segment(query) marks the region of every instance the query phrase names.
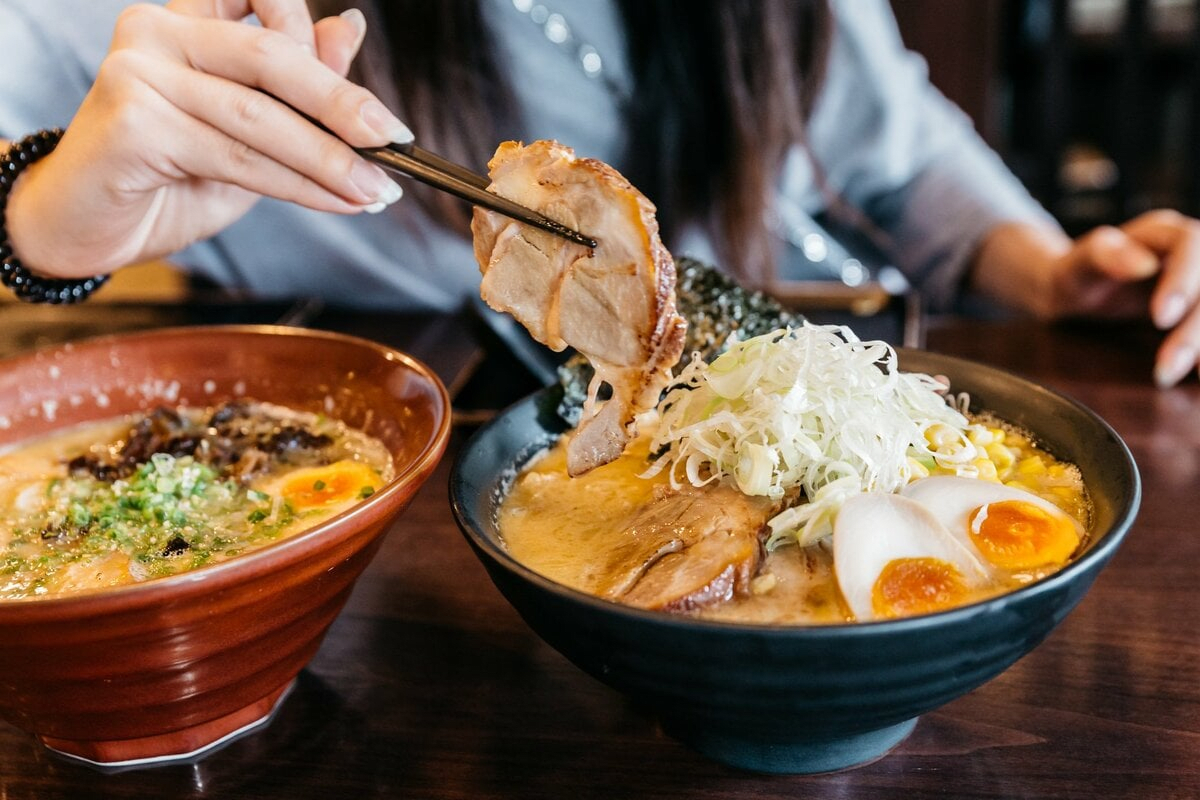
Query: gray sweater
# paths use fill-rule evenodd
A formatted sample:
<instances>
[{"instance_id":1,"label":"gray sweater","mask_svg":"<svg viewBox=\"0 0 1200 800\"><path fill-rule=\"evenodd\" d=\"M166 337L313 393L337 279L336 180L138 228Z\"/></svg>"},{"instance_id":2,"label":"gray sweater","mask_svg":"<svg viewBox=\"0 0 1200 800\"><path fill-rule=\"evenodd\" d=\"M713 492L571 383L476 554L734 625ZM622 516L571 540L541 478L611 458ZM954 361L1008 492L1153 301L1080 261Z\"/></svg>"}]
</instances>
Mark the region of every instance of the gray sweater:
<instances>
[{"instance_id":1,"label":"gray sweater","mask_svg":"<svg viewBox=\"0 0 1200 800\"><path fill-rule=\"evenodd\" d=\"M1002 221L1049 219L976 134L967 118L929 84L924 61L904 49L886 0L834 0L835 29L827 77L812 117L806 146L795 145L779 177L775 211L794 231L825 210L826 200L813 184L813 160L844 199L867 212L895 245L890 257L935 308L953 301L968 259L985 232ZM440 226L413 203L402 200L382 214L340 217L265 198L227 230L174 256L176 262L219 283L267 296L314 295L338 304L413 309L452 309L477 290L478 272L469 242ZM573 54L555 44L512 0L488 0L487 13L508 62L526 128L524 139L553 138L618 167L625 144L616 95L630 86L620 20L613 5L603 0L546 0L545 5L564 19L578 40L593 46L602 59L605 82L588 76ZM0 137L14 139L39 128L67 125L88 89L105 54L117 15L128 0L0 0ZM690 229L668 244L674 253L712 260L711 248L702 229Z\"/></svg>"}]
</instances>

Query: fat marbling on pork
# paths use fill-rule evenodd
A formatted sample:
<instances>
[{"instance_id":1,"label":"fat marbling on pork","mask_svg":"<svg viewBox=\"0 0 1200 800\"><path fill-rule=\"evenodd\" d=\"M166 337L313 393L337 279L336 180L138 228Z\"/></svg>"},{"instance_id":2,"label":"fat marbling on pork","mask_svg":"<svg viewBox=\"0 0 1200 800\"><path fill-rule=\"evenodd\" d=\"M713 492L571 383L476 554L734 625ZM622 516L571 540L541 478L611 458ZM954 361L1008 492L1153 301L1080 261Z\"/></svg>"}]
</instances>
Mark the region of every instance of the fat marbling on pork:
<instances>
[{"instance_id":1,"label":"fat marbling on pork","mask_svg":"<svg viewBox=\"0 0 1200 800\"><path fill-rule=\"evenodd\" d=\"M569 345L589 359L595 369L581 421L568 445L568 472L574 476L615 459L634 436L636 415L654 407L682 351L687 325L675 310L675 267L671 256L660 240L654 205L613 168L597 160L576 157L572 149L552 141L536 141L526 146L514 141L502 143L489 163L490 190L596 239L598 246L593 250L477 206L472 224L475 254L482 272L481 295L491 308L512 314L539 341L559 352ZM611 387L611 397L603 402L596 399L602 383Z\"/></svg>"}]
</instances>

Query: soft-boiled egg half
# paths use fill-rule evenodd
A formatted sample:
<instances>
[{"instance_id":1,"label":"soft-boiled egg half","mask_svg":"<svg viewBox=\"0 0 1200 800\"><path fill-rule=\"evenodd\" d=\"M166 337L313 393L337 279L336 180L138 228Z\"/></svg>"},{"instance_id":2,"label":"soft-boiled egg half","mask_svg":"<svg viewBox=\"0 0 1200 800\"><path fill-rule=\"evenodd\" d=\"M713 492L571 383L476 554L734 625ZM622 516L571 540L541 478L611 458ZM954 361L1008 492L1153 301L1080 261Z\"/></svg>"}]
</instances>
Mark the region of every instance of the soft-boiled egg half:
<instances>
[{"instance_id":1,"label":"soft-boiled egg half","mask_svg":"<svg viewBox=\"0 0 1200 800\"><path fill-rule=\"evenodd\" d=\"M1072 556L1082 540L1083 529L1076 520L1049 502L1026 491L984 480L936 475L913 482L898 494L865 493L846 500L835 519L833 537L834 567L839 588L852 614L860 621L895 618L944 610L967 602L976 591L1017 571L1061 566Z\"/></svg>"},{"instance_id":2,"label":"soft-boiled egg half","mask_svg":"<svg viewBox=\"0 0 1200 800\"><path fill-rule=\"evenodd\" d=\"M985 480L951 476L933 476L909 483L900 493L930 510L956 539L994 568L1015 571L1060 566L1068 560L1082 541L1084 530L1077 520L1050 502L1025 490Z\"/></svg>"},{"instance_id":3,"label":"soft-boiled egg half","mask_svg":"<svg viewBox=\"0 0 1200 800\"><path fill-rule=\"evenodd\" d=\"M977 558L948 532L930 511L911 499L895 494L872 492L853 496L842 505L835 520L833 538L834 568L843 598L856 618L860 621L908 616L941 610L963 603L971 591L987 580L987 572Z\"/></svg>"},{"instance_id":4,"label":"soft-boiled egg half","mask_svg":"<svg viewBox=\"0 0 1200 800\"><path fill-rule=\"evenodd\" d=\"M382 485L383 481L376 472L364 463L346 459L326 465L298 469L284 476L275 489L298 511L351 503L369 496Z\"/></svg>"}]
</instances>

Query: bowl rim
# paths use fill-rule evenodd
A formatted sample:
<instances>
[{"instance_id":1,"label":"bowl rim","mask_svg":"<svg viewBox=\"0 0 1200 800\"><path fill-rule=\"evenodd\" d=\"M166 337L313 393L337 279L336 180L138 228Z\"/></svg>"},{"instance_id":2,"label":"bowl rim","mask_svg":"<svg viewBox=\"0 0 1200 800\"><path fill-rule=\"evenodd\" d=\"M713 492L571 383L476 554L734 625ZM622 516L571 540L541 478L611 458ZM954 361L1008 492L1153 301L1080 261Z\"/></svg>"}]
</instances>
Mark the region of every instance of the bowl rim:
<instances>
[{"instance_id":1,"label":"bowl rim","mask_svg":"<svg viewBox=\"0 0 1200 800\"><path fill-rule=\"evenodd\" d=\"M522 405L533 404L559 390L558 384L543 388L514 403L475 432L456 454L450 477L450 504L461 532L476 549L486 553L495 564L563 600L585 606L594 612L612 614L637 624L679 630L691 630L718 635L754 634L774 638L846 639L867 635L910 635L970 621L997 612L1016 603L1031 602L1042 595L1055 592L1087 572L1099 569L1112 557L1133 524L1140 506L1142 491L1140 473L1128 445L1102 417L1066 393L1049 388L1001 367L923 349L894 347L900 357L932 358L939 364L973 369L1019 383L1023 391L1036 393L1079 412L1109 436L1121 454L1129 490L1129 502L1116 515L1107 532L1080 556L1057 572L1008 592L938 612L897 619L808 625L759 623L709 619L632 607L561 584L524 565L472 523L462 493L465 481L460 471L467 456L493 428L505 424L506 416ZM522 455L526 461L538 451L530 451Z\"/></svg>"},{"instance_id":2,"label":"bowl rim","mask_svg":"<svg viewBox=\"0 0 1200 800\"><path fill-rule=\"evenodd\" d=\"M67 616L74 606L86 606L84 614L91 616L146 605L167 594L177 599L239 583L243 572L254 572L263 561L281 562L261 568L268 573L302 560L323 548L332 529L343 529L338 539L350 538L359 528L354 523L361 517L375 516L398 501L407 488L429 472L445 452L452 426L451 399L443 382L428 365L402 350L361 337L332 331L268 324L222 324L169 327L109 334L44 346L0 361L0 372L25 362L39 362L55 351L75 352L113 346L146 339L193 338L203 342L216 333L248 338L285 336L332 341L375 352L385 360L402 366L434 388L437 400L434 410L439 417L433 431L411 463L371 496L315 526L245 554L183 572L138 582L54 595L0 599L0 621L12 615Z\"/></svg>"}]
</instances>

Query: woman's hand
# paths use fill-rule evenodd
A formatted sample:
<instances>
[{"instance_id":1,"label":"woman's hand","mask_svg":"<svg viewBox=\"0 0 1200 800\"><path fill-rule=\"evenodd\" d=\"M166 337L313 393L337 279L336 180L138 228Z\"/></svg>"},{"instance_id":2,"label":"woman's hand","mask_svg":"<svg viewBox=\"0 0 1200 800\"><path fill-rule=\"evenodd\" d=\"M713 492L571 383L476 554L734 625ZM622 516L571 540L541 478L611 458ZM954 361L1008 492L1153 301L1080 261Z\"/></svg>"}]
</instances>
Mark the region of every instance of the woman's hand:
<instances>
[{"instance_id":1,"label":"woman's hand","mask_svg":"<svg viewBox=\"0 0 1200 800\"><path fill-rule=\"evenodd\" d=\"M1154 369L1155 382L1164 388L1175 384L1200 365L1200 222L1171 210L1149 211L1120 226L1102 226L1072 241L1059 232L1017 224L1000 226L987 237L979 253L973 275L974 283L982 290L1048 318L1075 316L1129 318L1148 315L1159 328L1168 332L1158 352Z\"/></svg>"},{"instance_id":2,"label":"woman's hand","mask_svg":"<svg viewBox=\"0 0 1200 800\"><path fill-rule=\"evenodd\" d=\"M315 118L356 148L411 141L411 133L373 95L343 78L365 34L365 20L357 10L314 23L303 0L173 0L164 7L135 4L122 14L96 81L55 151L26 170L14 187L6 213L9 237L19 258L30 270L51 276L76 277L104 273L133 262L164 256L217 232L241 217L260 196L269 196L340 214L379 210L400 197L400 187L379 168L361 159L350 147L306 120L283 102ZM262 27L243 22L251 13L257 15Z\"/></svg>"},{"instance_id":3,"label":"woman's hand","mask_svg":"<svg viewBox=\"0 0 1200 800\"><path fill-rule=\"evenodd\" d=\"M1061 315L1127 316L1148 314L1157 327L1169 332L1160 347L1154 368L1155 381L1162 387L1174 385L1200 364L1200 222L1169 210L1149 211L1118 227L1101 227L1079 238L1060 259L1057 269L1057 298Z\"/></svg>"}]
</instances>

